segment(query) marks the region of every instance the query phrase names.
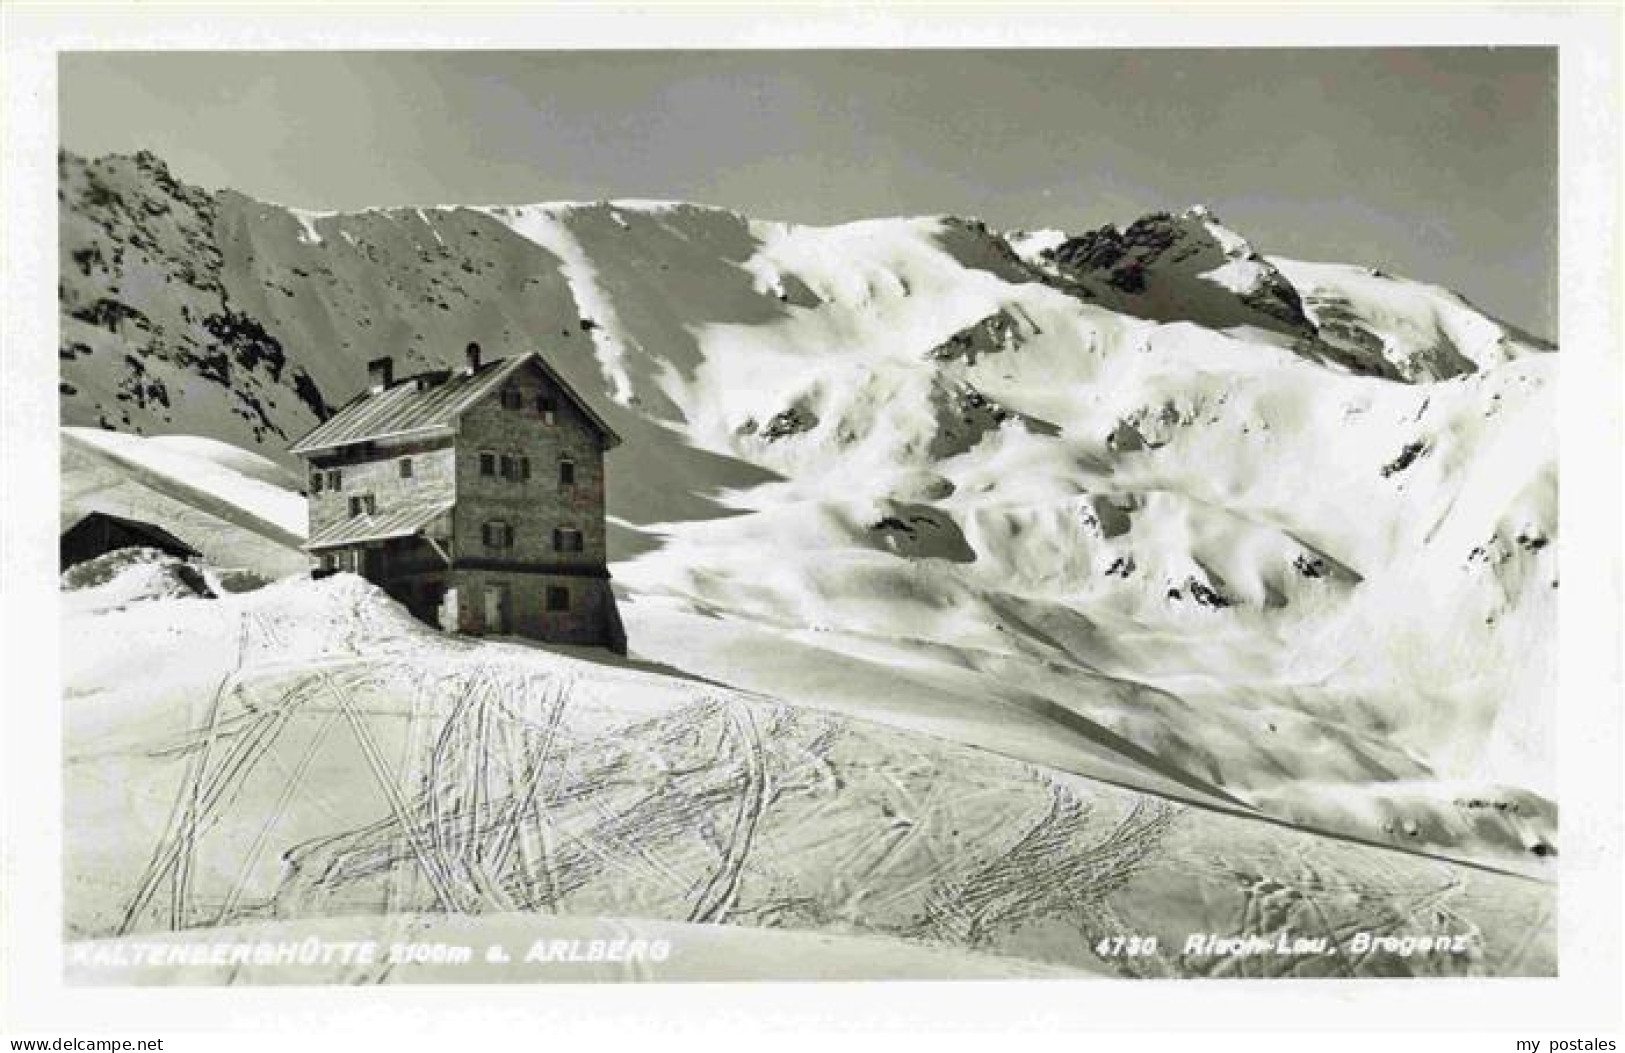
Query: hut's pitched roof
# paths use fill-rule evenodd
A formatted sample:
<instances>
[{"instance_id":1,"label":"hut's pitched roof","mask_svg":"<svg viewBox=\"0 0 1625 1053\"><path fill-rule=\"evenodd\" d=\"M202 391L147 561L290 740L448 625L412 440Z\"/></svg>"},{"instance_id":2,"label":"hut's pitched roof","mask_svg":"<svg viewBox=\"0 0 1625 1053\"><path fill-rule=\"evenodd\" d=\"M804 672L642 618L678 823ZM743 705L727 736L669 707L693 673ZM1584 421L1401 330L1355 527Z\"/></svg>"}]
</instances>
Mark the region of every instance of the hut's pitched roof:
<instances>
[{"instance_id":1,"label":"hut's pitched roof","mask_svg":"<svg viewBox=\"0 0 1625 1053\"><path fill-rule=\"evenodd\" d=\"M292 445L289 453L308 454L355 443L407 436L427 436L454 430L459 416L526 365L533 362L583 412L604 437L606 449L617 445L621 438L537 353L532 352L483 364L473 370L441 370L401 379L380 392L364 392Z\"/></svg>"}]
</instances>

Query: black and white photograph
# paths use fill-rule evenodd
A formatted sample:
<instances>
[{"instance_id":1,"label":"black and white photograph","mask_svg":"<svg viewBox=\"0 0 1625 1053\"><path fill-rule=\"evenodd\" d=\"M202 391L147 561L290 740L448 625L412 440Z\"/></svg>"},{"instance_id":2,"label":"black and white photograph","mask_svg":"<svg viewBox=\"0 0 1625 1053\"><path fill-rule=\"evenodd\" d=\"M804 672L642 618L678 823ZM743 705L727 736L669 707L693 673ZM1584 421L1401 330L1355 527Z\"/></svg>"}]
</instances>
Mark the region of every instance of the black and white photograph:
<instances>
[{"instance_id":1,"label":"black and white photograph","mask_svg":"<svg viewBox=\"0 0 1625 1053\"><path fill-rule=\"evenodd\" d=\"M185 989L455 990L730 983L987 981L1089 1004L1152 992L1386 991L1476 981L1618 980L1618 902L1592 915L1593 966L1571 967L1572 890L1618 882L1618 769L1578 774L1618 748L1618 343L1617 171L1600 170L1595 274L1569 283L1569 78L1579 69L1558 39L1184 43L1050 40L671 42L550 46L544 35L384 46L360 37L291 43L269 36L148 47L51 36L26 182L48 190L24 299L46 327L6 342L7 440L27 423L35 480L14 475L7 576L6 613L43 641L5 708L56 716L30 763L50 781L51 983L72 999ZM1616 50L1588 118L1618 145ZM1601 437L1579 471L1574 426Z\"/></svg>"}]
</instances>

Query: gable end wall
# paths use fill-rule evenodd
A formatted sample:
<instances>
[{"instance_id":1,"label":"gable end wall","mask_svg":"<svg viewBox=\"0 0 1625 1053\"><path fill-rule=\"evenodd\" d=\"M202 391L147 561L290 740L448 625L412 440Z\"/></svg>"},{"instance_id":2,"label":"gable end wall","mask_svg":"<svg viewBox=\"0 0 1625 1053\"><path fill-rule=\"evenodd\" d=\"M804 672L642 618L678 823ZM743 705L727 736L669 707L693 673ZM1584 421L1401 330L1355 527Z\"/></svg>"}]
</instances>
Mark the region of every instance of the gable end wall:
<instances>
[{"instance_id":1,"label":"gable end wall","mask_svg":"<svg viewBox=\"0 0 1625 1053\"><path fill-rule=\"evenodd\" d=\"M607 556L604 515L605 473L601 434L569 396L553 385L540 368L532 365L508 380L521 391L521 409L506 409L501 404L499 387L462 414L456 448L456 499L454 541L457 558L498 558L516 562L589 568L604 566ZM480 452L528 456L531 478L522 482L480 475ZM488 548L482 544L482 524L496 519L512 526L515 540L512 549ZM559 553L553 549L553 529L560 526L580 529L584 546L580 553ZM546 424L536 408L537 398L544 390L553 395L557 406L554 425ZM559 462L566 457L575 463L575 485L559 486Z\"/></svg>"}]
</instances>

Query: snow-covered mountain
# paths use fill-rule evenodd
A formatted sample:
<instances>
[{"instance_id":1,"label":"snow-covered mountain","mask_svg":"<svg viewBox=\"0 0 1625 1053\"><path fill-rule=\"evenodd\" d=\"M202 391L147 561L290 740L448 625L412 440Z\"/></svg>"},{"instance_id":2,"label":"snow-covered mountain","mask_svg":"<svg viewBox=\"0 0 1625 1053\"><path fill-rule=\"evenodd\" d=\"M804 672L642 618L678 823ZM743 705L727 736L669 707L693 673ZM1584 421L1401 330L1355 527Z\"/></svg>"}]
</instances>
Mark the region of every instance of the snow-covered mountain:
<instances>
[{"instance_id":1,"label":"snow-covered mountain","mask_svg":"<svg viewBox=\"0 0 1625 1053\"><path fill-rule=\"evenodd\" d=\"M1002 233L961 218L886 219L810 228L685 203L619 202L314 213L183 185L152 155L61 160L62 413L65 424L138 434L207 436L293 467L286 445L364 387L366 360L391 353L400 373L450 364L471 339L493 356L539 349L627 440L609 463L613 554L635 656L746 689L898 723L1050 765L1411 845L1521 853L1553 843L1551 697L1557 581L1555 350L1439 288L1357 266L1273 259L1200 207L1085 233Z\"/></svg>"}]
</instances>

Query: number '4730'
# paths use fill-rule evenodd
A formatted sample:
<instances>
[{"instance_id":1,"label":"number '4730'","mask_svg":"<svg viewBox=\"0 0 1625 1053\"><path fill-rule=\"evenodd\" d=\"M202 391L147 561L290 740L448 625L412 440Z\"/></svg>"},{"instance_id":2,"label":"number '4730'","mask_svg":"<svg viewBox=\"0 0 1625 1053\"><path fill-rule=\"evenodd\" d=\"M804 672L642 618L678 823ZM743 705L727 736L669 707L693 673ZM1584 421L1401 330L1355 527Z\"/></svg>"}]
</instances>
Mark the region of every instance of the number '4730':
<instances>
[{"instance_id":1,"label":"number '4730'","mask_svg":"<svg viewBox=\"0 0 1625 1053\"><path fill-rule=\"evenodd\" d=\"M1115 936L1101 938L1095 945L1095 953L1102 958L1148 956L1156 953L1158 940L1156 936Z\"/></svg>"}]
</instances>

